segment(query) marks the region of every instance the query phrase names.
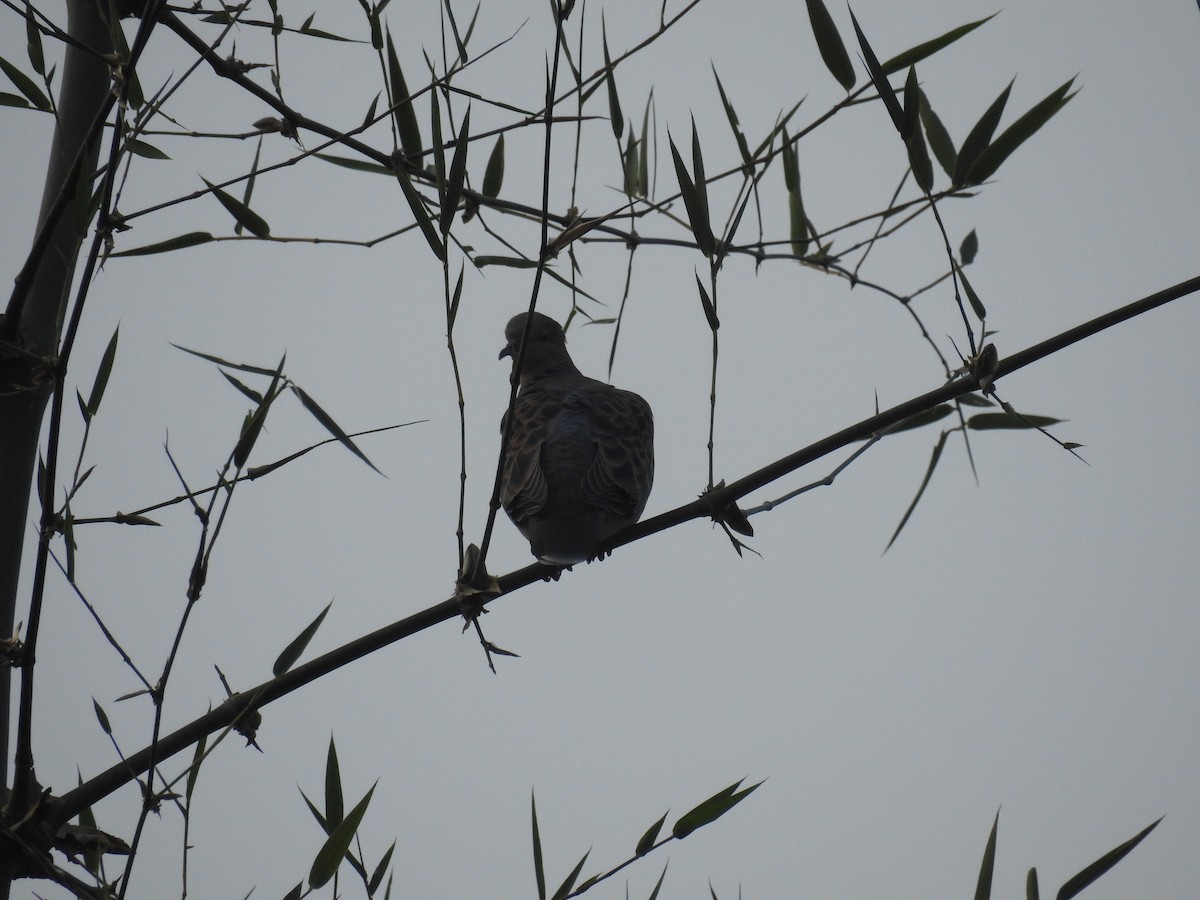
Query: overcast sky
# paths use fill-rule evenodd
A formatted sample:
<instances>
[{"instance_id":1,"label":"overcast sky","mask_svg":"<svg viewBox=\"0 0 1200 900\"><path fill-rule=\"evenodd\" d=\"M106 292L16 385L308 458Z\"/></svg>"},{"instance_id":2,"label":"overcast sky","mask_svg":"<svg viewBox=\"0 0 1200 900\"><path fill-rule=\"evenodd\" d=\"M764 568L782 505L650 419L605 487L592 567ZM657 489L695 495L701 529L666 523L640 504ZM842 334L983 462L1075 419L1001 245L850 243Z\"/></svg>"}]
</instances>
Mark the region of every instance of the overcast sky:
<instances>
[{"instance_id":1,"label":"overcast sky","mask_svg":"<svg viewBox=\"0 0 1200 900\"><path fill-rule=\"evenodd\" d=\"M1200 879L1200 674L1198 400L1193 364L1200 309L1189 297L1075 346L1000 382L1001 394L1023 411L1066 419L1053 433L1082 445L1085 465L1037 433L974 433L975 484L960 436L950 438L931 486L894 547L882 552L922 479L939 431L927 428L881 442L835 481L754 519L753 553L739 559L720 530L695 521L498 601L484 621L490 639L522 656L489 673L476 639L451 622L362 660L265 710L260 755L227 742L202 769L190 838L189 883L194 897L278 897L304 878L323 837L297 791L319 799L328 739L336 737L348 798L379 782L360 834L372 862L395 840L396 897L536 897L529 837L529 792L536 789L548 877L556 885L590 847L585 876L623 861L645 829L669 808L675 816L740 777L767 783L721 821L645 859L590 895L646 897L670 857L662 898L729 897L968 897L996 810L1000 810L995 896L1020 897L1031 865L1048 897L1072 874L1165 814L1159 829L1084 897L1193 898ZM79 517L132 510L179 493L163 440L193 487L207 484L233 444L248 403L212 367L171 344L268 367L287 352L287 373L349 430L426 420L361 442L383 478L339 448L326 448L237 492L169 689L165 722L175 728L224 699L214 664L241 690L265 680L280 649L332 599L334 605L310 652L321 652L450 596L457 562L458 417L446 342L440 266L416 231L371 248L243 242L110 261L94 284L70 374L86 394L104 346L119 322L120 352L84 464L98 467L73 507ZM1194 4L1014 0L986 25L918 68L925 93L957 143L1015 75L1005 125L1073 75L1080 93L972 199L941 206L953 246L975 228L981 248L969 270L1001 356L1196 274L1200 228L1200 17ZM716 476L730 480L942 381L938 360L897 301L795 263L730 259L721 274ZM637 123L654 87L659 197L676 192L665 134L686 144L694 115L710 175L738 163L711 71L715 66L752 145L802 96L794 133L845 96L818 56L802 3L713 1L616 72L626 118ZM692 273L703 263L696 250L650 247L637 251L612 381L642 394L656 411L658 473L647 516L691 501L706 485L710 344ZM38 651L37 776L59 794L117 761L93 714L93 697L108 711L123 752L141 749L150 733L149 704L115 699L139 687L59 575L53 575ZM95 526L79 531L79 585L148 676L158 672L182 610L198 524L180 505L158 514L161 530ZM530 271L468 268L455 336L468 412L467 540L481 539L508 389L502 324L529 303ZM798 145L806 211L820 229L883 208L905 168L904 152L882 106L867 103L838 116ZM395 183L311 161L259 178L252 204L279 235L365 241L412 223ZM312 118L351 128L382 86L370 46L282 38L284 97ZM552 32L543 1L483 6L471 48L517 36L460 76L459 87L536 109ZM1 108L0 270L15 275L30 244L50 126L43 115ZM246 172L254 142L155 138L172 161L136 161L120 206L127 214ZM985 2L857 0L853 9L882 59L998 8ZM926 218L871 253L862 276L906 293L938 277L947 263L936 227ZM175 116L196 131L241 132L270 110L203 70L173 98ZM168 808L147 830L130 898L167 897L179 892L180 817ZM588 122L577 206L592 215L617 207L620 176L608 121ZM421 48L441 59L436 2L391 3L386 14L411 86L424 83ZM586 72L598 67L601 6L614 58L654 30L658 4L587 4ZM199 230L231 234L231 218L209 197L135 220L119 249ZM629 256L620 246L580 246L586 310L602 318L620 303ZM268 462L325 437L299 403L284 398L251 462ZM510 133L504 197L537 203L542 131ZM365 38L357 5L280 4L287 21ZM932 338L949 358L964 332L945 285L915 302ZM147 94L191 65L190 51L162 28L142 68ZM583 371L605 378L612 330L571 327L568 344ZM495 574L525 566L529 547L502 517L488 562ZM98 805L99 826L128 837L137 816L134 791ZM767 236L787 235L779 166L762 183ZM558 131L552 208L569 207L570 130ZM4 8L0 55L28 71L20 16ZM749 507L828 474L838 455L748 498ZM536 229L491 215L487 223L535 256ZM237 56L266 63L273 52L258 30L239 31ZM566 289L548 284L538 307L563 321L572 302ZM476 223L456 227L477 253L508 253ZM512 115L475 103L473 132L511 123ZM478 186L491 140L472 146L468 172ZM264 163L289 158L295 147L276 137L263 146ZM72 470L81 428L73 417L62 465ZM683 240L687 232L659 219L646 232ZM720 186L711 198L722 222L733 194ZM365 139L390 151L389 134L376 128ZM849 14L830 8L849 44ZM603 90L587 111L606 114Z\"/></svg>"}]
</instances>

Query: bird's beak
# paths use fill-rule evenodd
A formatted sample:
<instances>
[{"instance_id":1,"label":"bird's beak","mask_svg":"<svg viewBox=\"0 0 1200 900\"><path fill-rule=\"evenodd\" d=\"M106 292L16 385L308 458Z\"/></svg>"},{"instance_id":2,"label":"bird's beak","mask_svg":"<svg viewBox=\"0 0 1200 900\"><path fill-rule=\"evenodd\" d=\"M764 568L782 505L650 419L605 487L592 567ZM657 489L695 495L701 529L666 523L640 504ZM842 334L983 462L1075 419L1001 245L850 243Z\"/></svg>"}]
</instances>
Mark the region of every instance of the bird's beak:
<instances>
[{"instance_id":1,"label":"bird's beak","mask_svg":"<svg viewBox=\"0 0 1200 900\"><path fill-rule=\"evenodd\" d=\"M514 357L513 349L511 345L506 345L499 353L498 359L502 359L506 357Z\"/></svg>"}]
</instances>

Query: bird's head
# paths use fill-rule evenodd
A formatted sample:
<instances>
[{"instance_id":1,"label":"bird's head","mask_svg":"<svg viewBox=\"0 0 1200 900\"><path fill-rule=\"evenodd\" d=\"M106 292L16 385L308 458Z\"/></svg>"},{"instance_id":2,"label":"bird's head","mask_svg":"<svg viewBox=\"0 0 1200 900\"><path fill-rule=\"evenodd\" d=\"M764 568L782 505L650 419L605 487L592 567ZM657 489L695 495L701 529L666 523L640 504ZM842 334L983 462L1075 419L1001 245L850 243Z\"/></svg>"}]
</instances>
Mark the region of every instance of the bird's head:
<instances>
[{"instance_id":1,"label":"bird's head","mask_svg":"<svg viewBox=\"0 0 1200 900\"><path fill-rule=\"evenodd\" d=\"M521 368L520 379L522 386L551 372L577 371L566 348L565 334L561 326L548 316L536 312L531 315L527 313L521 313L511 318L505 329L506 343L499 355L500 360L509 356L513 361L513 374L514 378L527 322L529 323L527 341Z\"/></svg>"}]
</instances>

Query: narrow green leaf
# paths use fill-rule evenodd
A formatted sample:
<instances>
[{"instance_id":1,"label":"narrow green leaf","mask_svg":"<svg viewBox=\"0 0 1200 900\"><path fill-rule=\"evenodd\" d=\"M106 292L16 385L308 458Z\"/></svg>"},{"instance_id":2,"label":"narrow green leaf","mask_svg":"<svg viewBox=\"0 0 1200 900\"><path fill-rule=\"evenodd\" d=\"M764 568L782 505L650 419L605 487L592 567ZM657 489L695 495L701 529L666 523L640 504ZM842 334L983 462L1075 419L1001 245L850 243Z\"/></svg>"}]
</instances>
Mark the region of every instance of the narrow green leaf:
<instances>
[{"instance_id":1,"label":"narrow green leaf","mask_svg":"<svg viewBox=\"0 0 1200 900\"><path fill-rule=\"evenodd\" d=\"M932 163L928 154L921 129L917 127L906 143L910 167L918 186L925 194L929 194L933 187L933 174Z\"/></svg>"},{"instance_id":2,"label":"narrow green leaf","mask_svg":"<svg viewBox=\"0 0 1200 900\"><path fill-rule=\"evenodd\" d=\"M96 846L88 846L83 853L84 867L94 875L99 875L101 871L102 853ZM92 829L97 829L97 823L91 806L86 806L78 813L78 823L85 828ZM79 784L82 784L82 778L77 768L77 777Z\"/></svg>"},{"instance_id":3,"label":"narrow green leaf","mask_svg":"<svg viewBox=\"0 0 1200 900\"><path fill-rule=\"evenodd\" d=\"M649 115L650 107L653 96L653 90L648 95L643 117L641 136L639 142L639 182L642 196L649 196L650 188L648 165L649 131Z\"/></svg>"},{"instance_id":4,"label":"narrow green leaf","mask_svg":"<svg viewBox=\"0 0 1200 900\"><path fill-rule=\"evenodd\" d=\"M110 721L105 712L96 699L93 697L94 712L102 730L107 735L112 736L112 729Z\"/></svg>"},{"instance_id":5,"label":"narrow green leaf","mask_svg":"<svg viewBox=\"0 0 1200 900\"><path fill-rule=\"evenodd\" d=\"M97 413L110 376L117 349L119 333L119 325L111 337L102 356L87 404L88 418L94 417Z\"/></svg>"},{"instance_id":6,"label":"narrow green leaf","mask_svg":"<svg viewBox=\"0 0 1200 900\"><path fill-rule=\"evenodd\" d=\"M940 165L948 177L952 177L957 159L957 152L948 132L940 119L933 110L924 92L920 89L920 115L929 145Z\"/></svg>"},{"instance_id":7,"label":"narrow green leaf","mask_svg":"<svg viewBox=\"0 0 1200 900\"><path fill-rule=\"evenodd\" d=\"M29 102L24 98L17 95L6 92L0 92L0 106L22 108L26 109L33 108Z\"/></svg>"},{"instance_id":8,"label":"narrow green leaf","mask_svg":"<svg viewBox=\"0 0 1200 900\"><path fill-rule=\"evenodd\" d=\"M324 886L335 874L351 843L373 795L374 785L363 798L331 833L314 860L308 879L311 887L315 889Z\"/></svg>"},{"instance_id":9,"label":"narrow green leaf","mask_svg":"<svg viewBox=\"0 0 1200 900\"><path fill-rule=\"evenodd\" d=\"M392 176L394 172L392 168L375 163L352 159L329 154L315 153L315 157L329 163L354 170L383 175Z\"/></svg>"},{"instance_id":10,"label":"narrow green leaf","mask_svg":"<svg viewBox=\"0 0 1200 900\"><path fill-rule=\"evenodd\" d=\"M269 236L270 232L269 224L241 201L202 178L204 182L219 202L234 218L237 222L257 237L261 238Z\"/></svg>"},{"instance_id":11,"label":"narrow green leaf","mask_svg":"<svg viewBox=\"0 0 1200 900\"><path fill-rule=\"evenodd\" d=\"M276 376L276 370L248 364L233 363L217 356L190 349L174 343L170 345L184 352L218 365L249 373L267 376Z\"/></svg>"},{"instance_id":12,"label":"narrow green leaf","mask_svg":"<svg viewBox=\"0 0 1200 900\"><path fill-rule=\"evenodd\" d=\"M738 790L743 781L739 780L711 797L680 817L673 827L672 834L677 839L683 839L699 828L711 823L731 809L760 786L760 782L742 790Z\"/></svg>"},{"instance_id":13,"label":"narrow green leaf","mask_svg":"<svg viewBox=\"0 0 1200 900\"><path fill-rule=\"evenodd\" d=\"M356 456L378 473L378 469L354 443L347 433L303 390L298 386L293 384L289 386L300 400L302 404L327 431Z\"/></svg>"},{"instance_id":14,"label":"narrow green leaf","mask_svg":"<svg viewBox=\"0 0 1200 900\"><path fill-rule=\"evenodd\" d=\"M666 872L669 865L669 860L665 865L654 888L648 898L648 900L657 900L659 894L664 881Z\"/></svg>"},{"instance_id":15,"label":"narrow green leaf","mask_svg":"<svg viewBox=\"0 0 1200 900\"><path fill-rule=\"evenodd\" d=\"M325 776L325 818L330 827L336 828L344 819L344 801L339 762L333 737L331 737L327 753L327 760Z\"/></svg>"},{"instance_id":16,"label":"narrow green leaf","mask_svg":"<svg viewBox=\"0 0 1200 900\"><path fill-rule=\"evenodd\" d=\"M84 422L89 422L91 417L89 411L88 413L87 405L78 389L76 389L77 402L80 410L81 416Z\"/></svg>"},{"instance_id":17,"label":"narrow green leaf","mask_svg":"<svg viewBox=\"0 0 1200 900\"><path fill-rule=\"evenodd\" d=\"M446 186L445 148L443 139L438 91L436 89L430 92L432 149L434 160L435 179L438 192L444 197Z\"/></svg>"},{"instance_id":18,"label":"narrow green leaf","mask_svg":"<svg viewBox=\"0 0 1200 900\"><path fill-rule=\"evenodd\" d=\"M791 140L785 127L781 133L782 137L781 148L782 163L785 180L785 186L788 192L798 194L800 193L800 181L797 152L794 144Z\"/></svg>"},{"instance_id":19,"label":"narrow green leaf","mask_svg":"<svg viewBox=\"0 0 1200 900\"><path fill-rule=\"evenodd\" d=\"M308 809L327 836L332 830L324 815L312 802L301 789L300 793Z\"/></svg>"},{"instance_id":20,"label":"narrow green leaf","mask_svg":"<svg viewBox=\"0 0 1200 900\"><path fill-rule=\"evenodd\" d=\"M378 92L372 100L364 117L363 122L363 127L365 128L374 122L378 104L381 94ZM386 171L383 166L378 169Z\"/></svg>"},{"instance_id":21,"label":"narrow green leaf","mask_svg":"<svg viewBox=\"0 0 1200 900\"><path fill-rule=\"evenodd\" d=\"M62 519L62 526L64 540L66 560L66 576L69 583L75 584L75 566L77 545L73 530L74 520L69 503L67 503Z\"/></svg>"},{"instance_id":22,"label":"narrow green leaf","mask_svg":"<svg viewBox=\"0 0 1200 900\"><path fill-rule=\"evenodd\" d=\"M481 192L485 197L494 198L498 196L502 187L505 169L504 144L504 136L502 132L498 137L490 155L485 172Z\"/></svg>"},{"instance_id":23,"label":"narrow green leaf","mask_svg":"<svg viewBox=\"0 0 1200 900\"><path fill-rule=\"evenodd\" d=\"M203 244L214 241L214 236L207 232L191 232L158 243L116 252L109 254L110 258L141 256L173 251Z\"/></svg>"},{"instance_id":24,"label":"narrow green leaf","mask_svg":"<svg viewBox=\"0 0 1200 900\"><path fill-rule=\"evenodd\" d=\"M710 63L717 86L722 104L743 161L744 170L748 176L753 170L753 160L745 137L740 127L740 123L737 114L727 96L714 64Z\"/></svg>"},{"instance_id":25,"label":"narrow green leaf","mask_svg":"<svg viewBox=\"0 0 1200 900\"><path fill-rule=\"evenodd\" d=\"M205 757L206 742L207 736L203 734L197 743L194 751L192 763L189 768L185 784L185 798L190 802L194 792L195 785L197 781L201 766Z\"/></svg>"},{"instance_id":26,"label":"narrow green leaf","mask_svg":"<svg viewBox=\"0 0 1200 900\"><path fill-rule=\"evenodd\" d=\"M1146 837L1153 831L1163 819L1159 818L1132 838L1113 849L1068 880L1059 890L1056 900L1070 900L1116 865Z\"/></svg>"},{"instance_id":27,"label":"narrow green leaf","mask_svg":"<svg viewBox=\"0 0 1200 900\"><path fill-rule=\"evenodd\" d=\"M512 257L484 255L474 257L472 260L476 267L481 269L490 266L497 266L521 269L537 268L538 262L534 260Z\"/></svg>"},{"instance_id":28,"label":"narrow green leaf","mask_svg":"<svg viewBox=\"0 0 1200 900\"><path fill-rule=\"evenodd\" d=\"M590 853L590 849L584 855L552 896L552 900L562 900L569 895Z\"/></svg>"},{"instance_id":29,"label":"narrow green leaf","mask_svg":"<svg viewBox=\"0 0 1200 900\"><path fill-rule=\"evenodd\" d=\"M903 97L904 126L901 132L901 136L905 141L909 141L918 129L920 116L920 90L914 65L908 71L904 88Z\"/></svg>"},{"instance_id":30,"label":"narrow green leaf","mask_svg":"<svg viewBox=\"0 0 1200 900\"><path fill-rule=\"evenodd\" d=\"M668 134L670 148L679 184L680 190L696 242L701 252L710 257L715 253L715 241L705 211L705 206L700 200L696 186L691 179L675 145Z\"/></svg>"},{"instance_id":31,"label":"narrow green leaf","mask_svg":"<svg viewBox=\"0 0 1200 900\"><path fill-rule=\"evenodd\" d=\"M703 218L706 223L711 223L711 219L707 191L707 181L701 146L699 141L698 132L693 117L692 122L692 153L694 185L697 196L703 211ZM711 226L706 226L711 236Z\"/></svg>"},{"instance_id":32,"label":"narrow green leaf","mask_svg":"<svg viewBox=\"0 0 1200 900\"><path fill-rule=\"evenodd\" d=\"M368 883L367 892L369 897L374 895L378 889L386 872L396 846L395 840L385 853L376 867Z\"/></svg>"},{"instance_id":33,"label":"narrow green leaf","mask_svg":"<svg viewBox=\"0 0 1200 900\"><path fill-rule=\"evenodd\" d=\"M300 900L304 893L303 887L303 883L298 883L284 896L283 900Z\"/></svg>"},{"instance_id":34,"label":"narrow green leaf","mask_svg":"<svg viewBox=\"0 0 1200 900\"><path fill-rule=\"evenodd\" d=\"M303 653L322 623L332 604L330 602L318 615L297 637L293 639L279 655L273 666L272 672L274 677L278 677L290 669Z\"/></svg>"},{"instance_id":35,"label":"narrow green leaf","mask_svg":"<svg viewBox=\"0 0 1200 900\"><path fill-rule=\"evenodd\" d=\"M967 185L979 184L991 177L1012 153L1047 122L1073 98L1074 94L1068 93L1073 84L1073 77L1041 101L1019 118L977 156L965 176Z\"/></svg>"},{"instance_id":36,"label":"narrow green leaf","mask_svg":"<svg viewBox=\"0 0 1200 900\"><path fill-rule=\"evenodd\" d=\"M413 186L407 172L397 167L395 174L415 220L437 258L444 261L446 250L438 234L419 194Z\"/></svg>"},{"instance_id":37,"label":"narrow green leaf","mask_svg":"<svg viewBox=\"0 0 1200 900\"><path fill-rule=\"evenodd\" d=\"M878 94L889 114L897 131L903 134L904 126L904 118L903 111L887 78L887 73L882 69L874 52L852 11L851 18L869 74Z\"/></svg>"},{"instance_id":38,"label":"narrow green leaf","mask_svg":"<svg viewBox=\"0 0 1200 900\"><path fill-rule=\"evenodd\" d=\"M125 149L137 156L149 159L162 160L168 160L172 158L163 151L148 143L137 139L130 138L125 141Z\"/></svg>"},{"instance_id":39,"label":"narrow green leaf","mask_svg":"<svg viewBox=\"0 0 1200 900\"><path fill-rule=\"evenodd\" d=\"M448 233L456 210L461 199L465 180L470 117L470 108L468 107L458 135L446 187L446 193L442 203L439 222L443 237Z\"/></svg>"},{"instance_id":40,"label":"narrow green leaf","mask_svg":"<svg viewBox=\"0 0 1200 900\"><path fill-rule=\"evenodd\" d=\"M997 14L993 14L984 18L953 29L938 37L930 40L900 53L883 63L881 67L884 73L889 75L902 70L926 58L943 49L988 21Z\"/></svg>"},{"instance_id":41,"label":"narrow green leaf","mask_svg":"<svg viewBox=\"0 0 1200 900\"><path fill-rule=\"evenodd\" d=\"M465 268L465 264L460 266L460 271L448 310L447 317L448 331L453 331L461 298Z\"/></svg>"},{"instance_id":42,"label":"narrow green leaf","mask_svg":"<svg viewBox=\"0 0 1200 900\"><path fill-rule=\"evenodd\" d=\"M976 256L978 251L978 238L975 229L972 229L964 238L960 245L959 251L960 263L963 266L971 264Z\"/></svg>"},{"instance_id":43,"label":"narrow green leaf","mask_svg":"<svg viewBox=\"0 0 1200 900\"><path fill-rule=\"evenodd\" d=\"M261 432L270 407L274 400L278 395L277 386L282 374L282 360L280 367L273 375L272 382L261 403L248 416L244 424L238 441L234 448L233 457L236 466L239 470L244 466L253 447Z\"/></svg>"},{"instance_id":44,"label":"narrow green leaf","mask_svg":"<svg viewBox=\"0 0 1200 900\"><path fill-rule=\"evenodd\" d=\"M993 876L998 825L998 812L996 817L987 842L982 860L975 893L975 900L990 900Z\"/></svg>"},{"instance_id":45,"label":"narrow green leaf","mask_svg":"<svg viewBox=\"0 0 1200 900\"><path fill-rule=\"evenodd\" d=\"M642 194L639 183L639 175L637 143L631 128L628 134L625 150L622 154L623 189L626 195L631 198Z\"/></svg>"},{"instance_id":46,"label":"narrow green leaf","mask_svg":"<svg viewBox=\"0 0 1200 900\"><path fill-rule=\"evenodd\" d=\"M253 403L257 404L262 402L262 394L245 384L234 376L222 369L220 373L228 381L241 393L249 399Z\"/></svg>"},{"instance_id":47,"label":"narrow green leaf","mask_svg":"<svg viewBox=\"0 0 1200 900\"><path fill-rule=\"evenodd\" d=\"M657 841L658 836L669 813L669 811L648 828L636 844L635 853L636 856L643 856L651 850Z\"/></svg>"},{"instance_id":48,"label":"narrow green leaf","mask_svg":"<svg viewBox=\"0 0 1200 900\"><path fill-rule=\"evenodd\" d=\"M1064 420L1047 416L1027 415L1014 416L1004 412L997 413L981 413L973 416L967 420L967 426L973 430L1024 429L1046 427L1063 422Z\"/></svg>"},{"instance_id":49,"label":"narrow green leaf","mask_svg":"<svg viewBox=\"0 0 1200 900\"><path fill-rule=\"evenodd\" d=\"M1026 884L1026 900L1040 900L1040 895L1037 876L1036 869L1031 867L1027 875Z\"/></svg>"},{"instance_id":50,"label":"narrow green leaf","mask_svg":"<svg viewBox=\"0 0 1200 900\"><path fill-rule=\"evenodd\" d=\"M834 22L822 0L806 0L810 23L822 58L830 72L848 93L854 86L856 78L851 60Z\"/></svg>"},{"instance_id":51,"label":"narrow green leaf","mask_svg":"<svg viewBox=\"0 0 1200 900\"><path fill-rule=\"evenodd\" d=\"M953 180L954 185L959 186L967 184L967 176L976 160L989 144L995 129L998 124L1012 88L1011 81L983 114L966 138L959 150Z\"/></svg>"},{"instance_id":52,"label":"narrow green leaf","mask_svg":"<svg viewBox=\"0 0 1200 900\"><path fill-rule=\"evenodd\" d=\"M30 0L26 0L25 7L25 14L27 45L27 55L34 70L40 75L45 75L44 55L40 31L37 26L34 14L34 9Z\"/></svg>"},{"instance_id":53,"label":"narrow green leaf","mask_svg":"<svg viewBox=\"0 0 1200 900\"><path fill-rule=\"evenodd\" d=\"M696 281L703 310L711 330L715 332L719 329L720 325L714 305L697 273Z\"/></svg>"},{"instance_id":54,"label":"narrow green leaf","mask_svg":"<svg viewBox=\"0 0 1200 900\"><path fill-rule=\"evenodd\" d=\"M624 129L624 120L615 81L615 75L612 65L607 42L605 19L602 12L602 43L605 68L605 78L607 85L610 121L615 138L620 142Z\"/></svg>"},{"instance_id":55,"label":"narrow green leaf","mask_svg":"<svg viewBox=\"0 0 1200 900\"><path fill-rule=\"evenodd\" d=\"M792 253L799 257L807 256L810 241L808 223L800 192L788 192L790 238Z\"/></svg>"},{"instance_id":56,"label":"narrow green leaf","mask_svg":"<svg viewBox=\"0 0 1200 900\"><path fill-rule=\"evenodd\" d=\"M53 107L49 100L36 83L17 68L2 57L0 57L0 68L8 77L21 94L35 107L43 111L51 111Z\"/></svg>"},{"instance_id":57,"label":"narrow green leaf","mask_svg":"<svg viewBox=\"0 0 1200 900\"><path fill-rule=\"evenodd\" d=\"M535 874L539 900L546 900L546 891L542 849L536 809L536 796L531 792L531 809L532 831L533 858L535 869Z\"/></svg>"},{"instance_id":58,"label":"narrow green leaf","mask_svg":"<svg viewBox=\"0 0 1200 900\"><path fill-rule=\"evenodd\" d=\"M894 543L907 523L920 500L931 478L940 458L948 436L948 432L943 431L932 453L930 461L918 490L909 505L885 547L885 553Z\"/></svg>"},{"instance_id":59,"label":"narrow green leaf","mask_svg":"<svg viewBox=\"0 0 1200 900\"><path fill-rule=\"evenodd\" d=\"M905 419L888 429L883 433L890 435L923 427L944 418L952 412L953 408L950 404L943 403Z\"/></svg>"},{"instance_id":60,"label":"narrow green leaf","mask_svg":"<svg viewBox=\"0 0 1200 900\"><path fill-rule=\"evenodd\" d=\"M388 68L392 102L395 106L393 114L402 151L409 162L413 165L419 165L423 149L420 131L413 105L409 98L410 94L388 29L386 37Z\"/></svg>"}]
</instances>

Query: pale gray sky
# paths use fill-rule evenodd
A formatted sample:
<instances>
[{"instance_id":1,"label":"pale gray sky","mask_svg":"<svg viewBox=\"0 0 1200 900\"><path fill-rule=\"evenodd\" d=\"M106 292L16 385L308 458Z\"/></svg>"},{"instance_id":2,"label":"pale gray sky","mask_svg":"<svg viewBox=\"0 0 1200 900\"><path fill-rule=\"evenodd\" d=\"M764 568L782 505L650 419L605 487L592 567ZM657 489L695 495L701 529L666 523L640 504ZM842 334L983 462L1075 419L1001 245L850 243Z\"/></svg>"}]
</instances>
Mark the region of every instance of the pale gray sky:
<instances>
[{"instance_id":1,"label":"pale gray sky","mask_svg":"<svg viewBox=\"0 0 1200 900\"><path fill-rule=\"evenodd\" d=\"M396 839L397 897L534 897L528 795L536 788L549 880L556 884L590 847L585 875L620 862L664 810L676 815L740 777L767 783L725 819L635 865L591 896L647 897L669 854L663 898L732 897L969 896L993 817L1001 809L995 896L1020 896L1031 865L1048 897L1072 874L1165 813L1159 830L1083 896L1190 898L1200 880L1200 692L1198 400L1192 369L1200 308L1185 298L1001 381L1002 394L1023 410L1068 419L1054 434L1084 444L1085 466L1038 434L974 434L977 487L960 441L951 439L925 498L892 550L881 552L919 484L938 433L927 428L880 443L836 481L755 520L754 554L739 560L721 533L696 521L499 601L484 621L490 639L522 655L489 673L474 638L450 623L376 654L265 710L260 754L223 746L202 770L191 834L190 885L194 897L281 896L305 875L322 838L296 788L320 798L327 741L336 736L348 796L379 782L361 834L373 861ZM206 484L232 445L247 403L211 367L169 343L267 366L287 351L287 372L349 430L427 418L428 422L361 442L386 479L332 447L239 490L172 680L165 719L173 728L223 699L214 663L241 689L264 681L279 650L332 599L335 603L312 648L317 653L446 598L453 587L458 460L455 397L444 340L440 268L417 233L372 248L225 243L109 263L94 284L72 372L86 391L112 329L121 323L120 353L86 459L98 467L74 507L81 517L135 508L178 493L163 438L193 485ZM972 199L941 206L953 244L976 228L981 251L969 270L1002 356L1196 273L1200 209L1200 22L1195 5L1013 1L984 27L918 68L925 91L957 143L1015 74L1005 125L1073 75L1081 92ZM733 479L822 436L940 383L938 362L897 303L792 263L730 260L722 273L717 478ZM802 95L796 125L809 124L845 94L822 65L801 3L702 3L679 28L616 73L627 118L638 121L653 86L659 132L659 195L675 192L665 129L686 144L694 114L711 174L737 161L710 71L714 64L753 144ZM689 501L705 486L709 337L694 286L695 250L639 250L613 380L644 395L656 411L658 475L647 516ZM103 704L127 753L148 737L149 705L115 698L138 687L59 576L52 577L39 652L38 777L59 793L116 761L91 708ZM79 532L78 580L146 672L157 672L180 613L198 528L179 506L155 530L98 526ZM529 271L468 270L456 336L469 414L468 541L481 538L507 389L502 323L528 303ZM883 206L904 168L904 152L882 108L871 103L839 116L798 145L807 211L820 228ZM312 162L259 179L253 205L277 234L367 240L412 221L394 183ZM347 127L361 119L381 83L368 47L284 39L284 96L311 117ZM518 36L459 77L460 87L536 107L551 33L544 2L484 6L472 47ZM6 159L0 269L15 274L28 247L49 133L44 116L0 108L0 157ZM120 210L128 213L246 171L253 144L155 139L173 162L136 161ZM881 58L997 10L984 2L858 0L853 8ZM926 220L872 254L863 275L905 292L926 283L946 265L937 230ZM175 114L195 130L242 131L268 110L203 72L176 97ZM149 825L130 898L169 897L178 890L180 819L169 810ZM230 234L230 218L211 197L136 220L119 245L130 248L196 229ZM617 206L619 176L607 121L591 122L577 204L591 215ZM423 82L421 49L438 54L437 3L387 8L410 85ZM275 409L254 460L266 462L324 437L321 428L290 398ZM619 303L628 255L609 244L579 248L586 288L606 303ZM535 201L542 132L510 134L505 196ZM603 4L614 56L654 28L658 4ZM149 89L190 65L189 51L164 29L154 37L142 75ZM946 289L917 301L930 332L948 356L963 330ZM572 328L569 344L581 369L603 378L610 332ZM526 565L528 545L501 519L489 561L497 574ZM101 827L127 835L138 799L127 791L95 809ZM319 8L316 27L363 36L355 3ZM787 233L778 167L763 182L768 234ZM0 54L27 69L20 18L4 9ZM569 133L561 132L552 207L568 206ZM748 506L825 475L838 456L749 499ZM488 216L526 254L536 253L536 230ZM243 28L237 55L266 62L270 44ZM538 308L562 319L570 296L550 285ZM480 252L504 252L473 223L461 235ZM476 103L474 132L511 121ZM266 142L264 161L285 159L294 149L281 138ZM491 141L472 151L468 169L478 185ZM80 428L71 417L66 464L72 467ZM281 4L297 26L315 6ZM714 188L711 202L723 221L729 192ZM848 42L849 15L830 4ZM659 221L647 233L684 238ZM585 70L601 64L593 40Z\"/></svg>"}]
</instances>

